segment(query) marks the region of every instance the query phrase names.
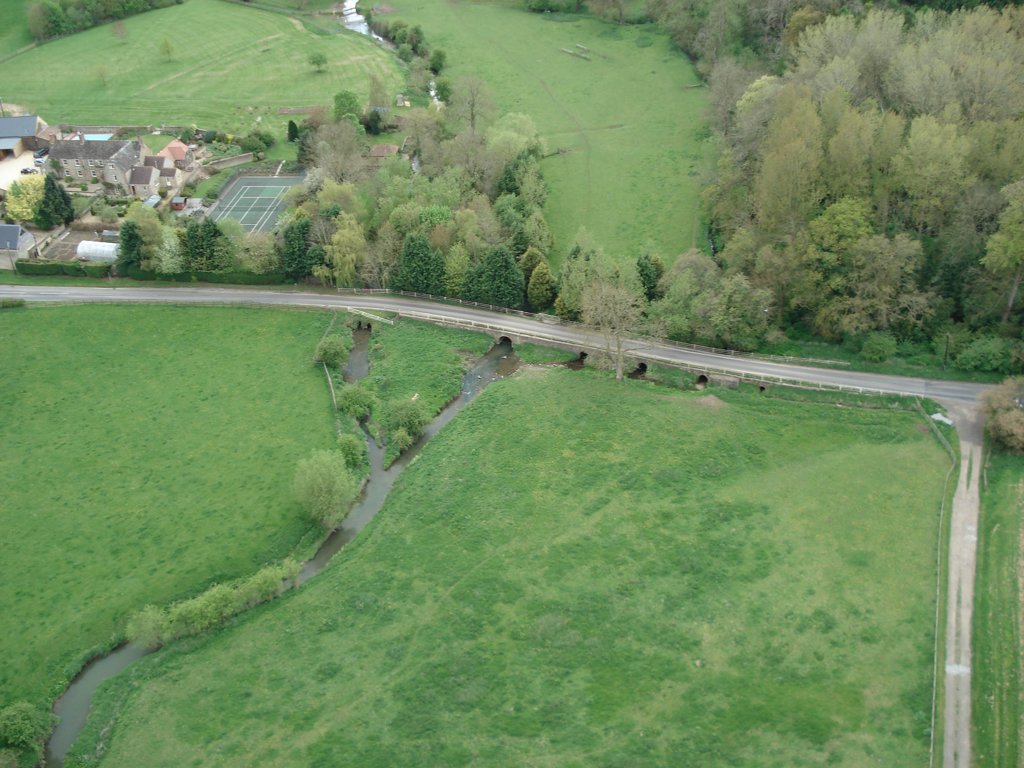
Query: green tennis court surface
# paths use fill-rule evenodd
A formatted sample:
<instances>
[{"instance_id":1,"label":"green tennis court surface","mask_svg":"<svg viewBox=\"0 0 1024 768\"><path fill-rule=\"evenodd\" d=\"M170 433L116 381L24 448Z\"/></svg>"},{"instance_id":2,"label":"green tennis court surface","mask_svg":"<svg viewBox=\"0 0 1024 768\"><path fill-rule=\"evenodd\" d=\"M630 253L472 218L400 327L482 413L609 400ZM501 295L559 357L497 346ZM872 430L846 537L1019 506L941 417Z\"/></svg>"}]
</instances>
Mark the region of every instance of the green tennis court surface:
<instances>
[{"instance_id":1,"label":"green tennis court surface","mask_svg":"<svg viewBox=\"0 0 1024 768\"><path fill-rule=\"evenodd\" d=\"M280 213L284 210L283 195L288 188L301 182L301 177L295 176L269 177L255 177L243 176L235 180L220 194L220 201L211 215L214 220L231 219L238 221L246 231L271 231L276 224Z\"/></svg>"}]
</instances>

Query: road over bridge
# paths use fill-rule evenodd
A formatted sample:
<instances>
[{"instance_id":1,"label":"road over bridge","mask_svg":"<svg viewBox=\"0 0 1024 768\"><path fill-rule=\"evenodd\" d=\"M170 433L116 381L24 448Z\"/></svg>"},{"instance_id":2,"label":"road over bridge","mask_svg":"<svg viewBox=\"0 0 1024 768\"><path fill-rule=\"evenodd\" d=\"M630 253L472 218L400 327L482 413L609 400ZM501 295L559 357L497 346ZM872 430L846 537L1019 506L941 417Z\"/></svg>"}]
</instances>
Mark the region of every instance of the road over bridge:
<instances>
[{"instance_id":1,"label":"road over bridge","mask_svg":"<svg viewBox=\"0 0 1024 768\"><path fill-rule=\"evenodd\" d=\"M943 762L944 768L970 768L971 636L978 508L978 473L980 468L982 423L977 401L987 385L886 375L801 365L792 362L693 347L655 339L630 339L623 344L628 358L676 366L708 375L860 393L897 394L929 398L946 404L960 433L962 464L951 516L947 599ZM581 325L563 323L552 317L489 310L481 307L439 302L388 293L324 293L232 288L158 286L150 287L0 286L0 297L22 298L30 302L164 303L169 304L242 305L383 311L438 323L478 329L517 340L548 342L582 351L606 349L606 341L600 334Z\"/></svg>"}]
</instances>

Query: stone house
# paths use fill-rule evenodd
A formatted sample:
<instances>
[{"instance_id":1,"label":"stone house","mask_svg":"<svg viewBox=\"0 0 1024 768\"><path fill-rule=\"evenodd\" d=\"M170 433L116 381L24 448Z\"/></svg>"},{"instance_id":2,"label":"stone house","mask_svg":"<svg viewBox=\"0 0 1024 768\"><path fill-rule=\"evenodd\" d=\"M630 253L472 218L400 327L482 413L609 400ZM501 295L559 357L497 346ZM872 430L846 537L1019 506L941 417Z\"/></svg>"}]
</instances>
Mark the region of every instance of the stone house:
<instances>
[{"instance_id":1,"label":"stone house","mask_svg":"<svg viewBox=\"0 0 1024 768\"><path fill-rule=\"evenodd\" d=\"M148 153L141 141L109 140L104 141L68 140L54 142L49 155L58 175L66 182L106 183L123 194L129 194L130 176L132 171Z\"/></svg>"}]
</instances>

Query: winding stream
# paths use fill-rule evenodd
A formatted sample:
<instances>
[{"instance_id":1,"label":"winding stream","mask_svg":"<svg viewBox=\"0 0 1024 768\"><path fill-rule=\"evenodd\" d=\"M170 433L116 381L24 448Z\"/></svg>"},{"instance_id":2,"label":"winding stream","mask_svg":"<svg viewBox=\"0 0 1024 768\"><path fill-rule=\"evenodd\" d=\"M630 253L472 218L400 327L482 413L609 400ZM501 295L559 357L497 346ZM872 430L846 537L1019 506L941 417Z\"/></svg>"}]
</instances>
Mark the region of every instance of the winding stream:
<instances>
[{"instance_id":1,"label":"winding stream","mask_svg":"<svg viewBox=\"0 0 1024 768\"><path fill-rule=\"evenodd\" d=\"M386 470L383 466L384 450L366 433L370 475L359 500L339 527L326 538L313 557L304 563L295 584L301 585L324 569L336 553L359 533L379 512L397 478L433 436L449 422L490 383L513 373L519 366L509 342L502 342L493 346L464 376L461 392L427 425L422 436ZM53 711L61 720L47 742L44 765L48 768L62 768L65 756L85 724L93 695L100 685L152 651L126 643L88 663L54 704ZM368 375L370 329L354 330L354 345L343 371L346 381L355 382Z\"/></svg>"}]
</instances>

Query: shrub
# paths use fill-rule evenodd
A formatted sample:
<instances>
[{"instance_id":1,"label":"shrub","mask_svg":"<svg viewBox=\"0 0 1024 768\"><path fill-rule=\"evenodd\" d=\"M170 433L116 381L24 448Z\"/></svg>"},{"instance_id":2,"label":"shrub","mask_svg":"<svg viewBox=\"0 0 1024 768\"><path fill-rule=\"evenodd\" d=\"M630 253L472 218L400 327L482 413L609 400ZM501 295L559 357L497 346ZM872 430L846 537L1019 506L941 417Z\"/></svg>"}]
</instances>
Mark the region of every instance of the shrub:
<instances>
[{"instance_id":1,"label":"shrub","mask_svg":"<svg viewBox=\"0 0 1024 768\"><path fill-rule=\"evenodd\" d=\"M889 332L875 332L868 334L859 353L861 358L867 362L880 363L890 358L896 353L897 347L896 339Z\"/></svg>"},{"instance_id":2,"label":"shrub","mask_svg":"<svg viewBox=\"0 0 1024 768\"><path fill-rule=\"evenodd\" d=\"M350 337L339 334L330 334L322 338L318 344L314 356L314 362L323 363L330 368L335 369L341 366L347 358L352 342Z\"/></svg>"},{"instance_id":3,"label":"shrub","mask_svg":"<svg viewBox=\"0 0 1024 768\"><path fill-rule=\"evenodd\" d=\"M376 404L376 398L372 392L360 386L352 384L345 384L337 395L337 406L339 411L356 419L363 419L368 417Z\"/></svg>"},{"instance_id":4,"label":"shrub","mask_svg":"<svg viewBox=\"0 0 1024 768\"><path fill-rule=\"evenodd\" d=\"M33 747L44 738L49 729L51 721L49 714L35 707L27 702L17 702L0 709L0 745L26 749Z\"/></svg>"},{"instance_id":5,"label":"shrub","mask_svg":"<svg viewBox=\"0 0 1024 768\"><path fill-rule=\"evenodd\" d=\"M400 454L409 448L415 441L405 428L400 428L391 433L391 442Z\"/></svg>"},{"instance_id":6,"label":"shrub","mask_svg":"<svg viewBox=\"0 0 1024 768\"><path fill-rule=\"evenodd\" d=\"M346 464L344 455L339 451L316 450L310 457L300 460L297 466L294 481L296 497L312 519L326 529L330 530L336 527L344 517L356 495L357 485Z\"/></svg>"},{"instance_id":7,"label":"shrub","mask_svg":"<svg viewBox=\"0 0 1024 768\"><path fill-rule=\"evenodd\" d=\"M57 275L62 273L62 266L60 262L48 262L21 260L16 260L15 265L16 270L19 274L28 275Z\"/></svg>"},{"instance_id":8,"label":"shrub","mask_svg":"<svg viewBox=\"0 0 1024 768\"><path fill-rule=\"evenodd\" d=\"M126 635L129 641L145 648L152 649L159 647L166 640L168 627L168 618L165 610L153 605L147 605L130 617L126 629Z\"/></svg>"},{"instance_id":9,"label":"shrub","mask_svg":"<svg viewBox=\"0 0 1024 768\"><path fill-rule=\"evenodd\" d=\"M354 470L364 465L366 454L365 443L354 434L345 433L338 436L337 443L338 448L344 458L346 466L350 469Z\"/></svg>"},{"instance_id":10,"label":"shrub","mask_svg":"<svg viewBox=\"0 0 1024 768\"><path fill-rule=\"evenodd\" d=\"M26 306L26 300L19 298L9 298L5 297L0 299L0 309L22 308Z\"/></svg>"},{"instance_id":11,"label":"shrub","mask_svg":"<svg viewBox=\"0 0 1024 768\"><path fill-rule=\"evenodd\" d=\"M423 428L430 419L422 402L415 400L402 400L388 404L383 419L385 427L392 438L392 442L397 443L397 435L400 431L404 431L408 437L410 446L422 433Z\"/></svg>"},{"instance_id":12,"label":"shrub","mask_svg":"<svg viewBox=\"0 0 1024 768\"><path fill-rule=\"evenodd\" d=\"M82 264L76 261L70 261L61 263L62 269L62 273L65 275L79 277L84 276L85 272Z\"/></svg>"},{"instance_id":13,"label":"shrub","mask_svg":"<svg viewBox=\"0 0 1024 768\"><path fill-rule=\"evenodd\" d=\"M983 407L986 417L988 431L994 440L1005 448L1017 452L1024 452L1024 377L1009 378L998 387L986 393L983 398Z\"/></svg>"},{"instance_id":14,"label":"shrub","mask_svg":"<svg viewBox=\"0 0 1024 768\"><path fill-rule=\"evenodd\" d=\"M983 336L974 340L963 349L956 358L955 364L958 369L970 371L1009 373L1011 369L1013 358L1013 344L1010 340L995 336Z\"/></svg>"},{"instance_id":15,"label":"shrub","mask_svg":"<svg viewBox=\"0 0 1024 768\"><path fill-rule=\"evenodd\" d=\"M87 263L82 266L86 277L101 278L109 277L111 269L110 264L93 264Z\"/></svg>"}]
</instances>

